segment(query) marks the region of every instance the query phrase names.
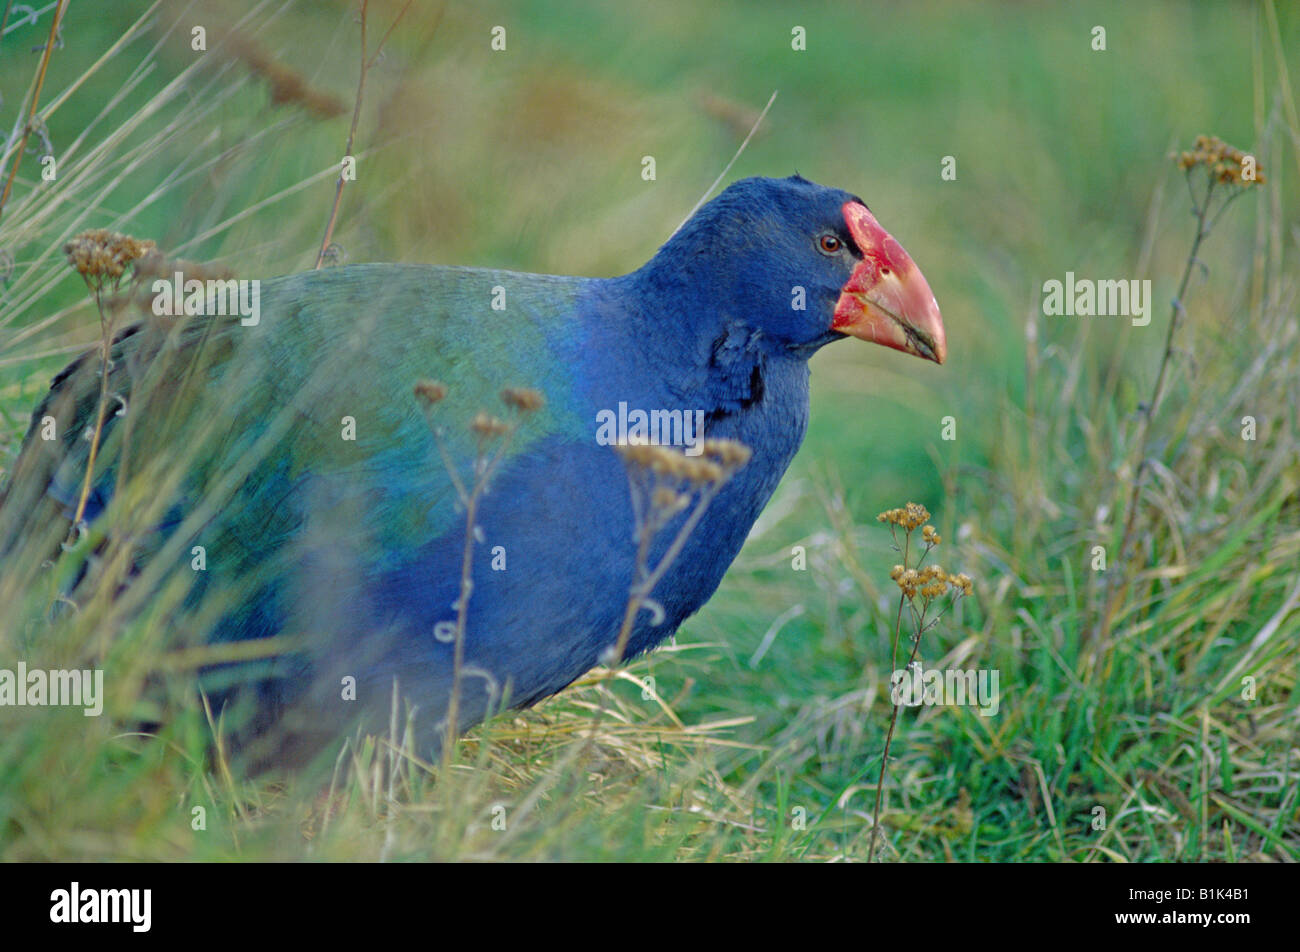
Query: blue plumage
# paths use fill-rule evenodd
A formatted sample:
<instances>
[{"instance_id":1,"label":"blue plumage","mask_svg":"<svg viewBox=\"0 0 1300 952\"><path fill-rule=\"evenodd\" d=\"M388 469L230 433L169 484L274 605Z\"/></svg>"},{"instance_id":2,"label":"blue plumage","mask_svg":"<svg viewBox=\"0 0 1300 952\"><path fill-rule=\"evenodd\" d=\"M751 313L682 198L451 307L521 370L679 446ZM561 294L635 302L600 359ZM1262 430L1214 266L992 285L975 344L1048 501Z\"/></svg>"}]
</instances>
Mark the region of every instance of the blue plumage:
<instances>
[{"instance_id":1,"label":"blue plumage","mask_svg":"<svg viewBox=\"0 0 1300 952\"><path fill-rule=\"evenodd\" d=\"M640 270L614 279L569 278L428 266L359 265L263 281L261 322L254 327L200 318L179 326L153 322L119 342L110 384L129 398L138 449L120 419L110 419L95 479L95 507L110 506L123 463L166 488L136 560L144 578L151 561L169 560L151 585L177 572L188 578L191 605L219 604L210 638L225 642L284 635L297 647L271 662L209 670L206 685L231 705L255 699L256 734L311 744L361 711L386 725L394 678L417 712L423 741L435 744L451 693L453 645L444 639L457 617L467 524L454 481L473 486L476 461L502 443L478 414L498 417L514 430L478 507L458 725L472 726L504 691L514 706L531 704L563 688L599 661L616 639L635 574L634 516L624 460L597 439L599 417L620 407L701 414L705 436L745 443L753 456L722 489L651 596L662 610L639 613L625 655L646 651L666 638L711 596L804 438L808 417L809 356L847 333L911 349L838 323L850 279L859 280L874 252L845 209L861 205L853 195L794 178L740 180L703 208ZM0 559L21 538L68 517L86 452L74 437L49 445L33 438L37 420L52 412L75 434L93 414L94 357L59 378L41 408L0 510ZM506 386L540 390L545 407L515 414L498 397ZM445 387L445 398L426 408L412 388L431 379ZM943 355L942 333L921 322L915 339ZM199 580L185 559L194 545L204 545L209 563ZM682 514L651 550L660 556ZM356 701L345 698L345 678L356 678Z\"/></svg>"}]
</instances>

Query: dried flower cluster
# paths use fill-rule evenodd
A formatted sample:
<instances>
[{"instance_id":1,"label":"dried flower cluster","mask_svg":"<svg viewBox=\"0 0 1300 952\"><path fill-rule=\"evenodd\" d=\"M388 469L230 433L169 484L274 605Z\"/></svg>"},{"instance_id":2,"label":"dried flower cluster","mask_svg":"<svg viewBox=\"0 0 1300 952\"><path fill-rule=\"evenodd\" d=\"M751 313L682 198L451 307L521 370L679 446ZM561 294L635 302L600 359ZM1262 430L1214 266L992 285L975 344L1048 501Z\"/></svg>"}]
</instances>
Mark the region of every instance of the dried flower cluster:
<instances>
[{"instance_id":1,"label":"dried flower cluster","mask_svg":"<svg viewBox=\"0 0 1300 952\"><path fill-rule=\"evenodd\" d=\"M480 410L472 419L470 425L470 430L480 437L487 438L502 436L509 432L511 428L510 424L496 416Z\"/></svg>"},{"instance_id":2,"label":"dried flower cluster","mask_svg":"<svg viewBox=\"0 0 1300 952\"><path fill-rule=\"evenodd\" d=\"M701 457L687 457L682 453L669 447L644 443L629 443L617 446L616 450L626 463L646 469L658 476L675 478L696 484L715 482L722 477L721 467Z\"/></svg>"},{"instance_id":3,"label":"dried flower cluster","mask_svg":"<svg viewBox=\"0 0 1300 952\"><path fill-rule=\"evenodd\" d=\"M646 578L654 574L644 562L650 540L676 516L686 510L692 509L685 525L680 529L678 543L682 542L712 500L739 469L747 463L751 455L750 448L736 441L724 439L707 439L700 446L700 455L690 456L678 448L650 444L642 440L614 446L627 468L633 503L636 536L640 543L641 576ZM672 560L666 554L664 566Z\"/></svg>"},{"instance_id":4,"label":"dried flower cluster","mask_svg":"<svg viewBox=\"0 0 1300 952\"><path fill-rule=\"evenodd\" d=\"M616 450L626 463L646 469L657 476L677 479L696 485L700 485L723 482L748 462L752 451L746 446L736 441L724 439L710 439L703 442L701 455L693 457L671 447L639 442L631 442L617 446Z\"/></svg>"},{"instance_id":5,"label":"dried flower cluster","mask_svg":"<svg viewBox=\"0 0 1300 952\"><path fill-rule=\"evenodd\" d=\"M539 390L526 388L511 387L503 389L500 395L504 405L520 414L529 414L540 410L545 404L544 396ZM416 381L412 392L428 409L443 401L448 395L448 387L442 382L426 378ZM500 435L510 430L510 424L481 409L470 422L471 430L482 437Z\"/></svg>"},{"instance_id":6,"label":"dried flower cluster","mask_svg":"<svg viewBox=\"0 0 1300 952\"><path fill-rule=\"evenodd\" d=\"M658 486L653 491L651 497L651 506L656 510L668 515L674 514L686 508L690 503L692 497L686 493L679 492L667 486Z\"/></svg>"},{"instance_id":7,"label":"dried flower cluster","mask_svg":"<svg viewBox=\"0 0 1300 952\"><path fill-rule=\"evenodd\" d=\"M615 446L627 469L634 519L634 537L637 543L635 578L616 640L600 658L611 670L622 660L636 619L643 608L651 611L651 625L661 625L666 617L664 607L650 595L661 578L676 559L707 509L728 481L752 457L750 447L731 439L706 439L699 445L700 455L687 455L685 451L637 439ZM655 565L651 563L651 546L658 534L683 512L682 521Z\"/></svg>"},{"instance_id":8,"label":"dried flower cluster","mask_svg":"<svg viewBox=\"0 0 1300 952\"><path fill-rule=\"evenodd\" d=\"M937 598L950 589L954 594L971 595L973 591L973 580L965 574L949 574L941 566L911 567L899 564L894 566L890 576L909 600L919 596L927 600ZM879 522L903 528L909 537L912 532L920 527L922 539L926 546L926 552L942 543L942 537L933 526L927 523L931 513L922 505L910 502L905 507L885 511L876 516Z\"/></svg>"},{"instance_id":9,"label":"dried flower cluster","mask_svg":"<svg viewBox=\"0 0 1300 952\"><path fill-rule=\"evenodd\" d=\"M1262 184L1266 181L1261 168L1251 156L1213 136L1199 135L1196 139L1192 150L1180 152L1176 161L1182 170L1189 170L1198 165L1204 165L1219 183L1247 186L1253 184ZM1251 161L1249 171L1243 174L1247 167L1245 160L1249 157Z\"/></svg>"},{"instance_id":10,"label":"dried flower cluster","mask_svg":"<svg viewBox=\"0 0 1300 952\"><path fill-rule=\"evenodd\" d=\"M895 548L903 558L903 563L894 565L889 575L900 591L893 641L893 666L897 671L905 605L914 626L910 654L904 667L911 670L916 661L924 633L934 627L942 616L962 598L973 594L973 579L964 573L951 574L938 564L922 565L933 549L942 543L942 538L933 525L927 524L931 514L924 506L909 501L904 507L878 513L877 520L889 525ZM901 706L896 696L893 701L891 718L882 754L872 818L873 835L867 861L873 860L880 826L882 798L888 767L890 750ZM923 547L911 548L912 532L920 528ZM897 535L900 526L905 533L901 543ZM945 602L935 602L945 595L952 596ZM928 617L933 609L938 613L934 618Z\"/></svg>"},{"instance_id":11,"label":"dried flower cluster","mask_svg":"<svg viewBox=\"0 0 1300 952\"><path fill-rule=\"evenodd\" d=\"M437 381L426 379L422 379L414 385L414 395L429 407L440 402L447 396L447 386Z\"/></svg>"},{"instance_id":12,"label":"dried flower cluster","mask_svg":"<svg viewBox=\"0 0 1300 952\"><path fill-rule=\"evenodd\" d=\"M70 240L63 249L71 265L92 288L101 288L107 284L118 285L129 264L143 256L154 248L155 243L150 240L142 240L104 229L95 229L80 233Z\"/></svg>"},{"instance_id":13,"label":"dried flower cluster","mask_svg":"<svg viewBox=\"0 0 1300 952\"><path fill-rule=\"evenodd\" d=\"M533 389L511 387L503 390L500 397L506 405L521 413L531 413L541 409L544 405L545 401L541 392Z\"/></svg>"},{"instance_id":14,"label":"dried flower cluster","mask_svg":"<svg viewBox=\"0 0 1300 952\"><path fill-rule=\"evenodd\" d=\"M877 521L902 527L909 532L920 527L930 519L930 513L922 505L910 502L903 508L893 509L878 514Z\"/></svg>"},{"instance_id":15,"label":"dried flower cluster","mask_svg":"<svg viewBox=\"0 0 1300 952\"><path fill-rule=\"evenodd\" d=\"M950 574L938 565L932 565L917 569L906 568L902 565L895 565L889 575L907 598L915 598L918 594L927 600L941 596L950 588L955 593L970 596L973 592L973 580L964 573Z\"/></svg>"},{"instance_id":16,"label":"dried flower cluster","mask_svg":"<svg viewBox=\"0 0 1300 952\"><path fill-rule=\"evenodd\" d=\"M748 446L738 441L727 439L706 439L702 445L703 456L714 458L720 465L730 469L738 469L746 464L751 457L752 451Z\"/></svg>"}]
</instances>

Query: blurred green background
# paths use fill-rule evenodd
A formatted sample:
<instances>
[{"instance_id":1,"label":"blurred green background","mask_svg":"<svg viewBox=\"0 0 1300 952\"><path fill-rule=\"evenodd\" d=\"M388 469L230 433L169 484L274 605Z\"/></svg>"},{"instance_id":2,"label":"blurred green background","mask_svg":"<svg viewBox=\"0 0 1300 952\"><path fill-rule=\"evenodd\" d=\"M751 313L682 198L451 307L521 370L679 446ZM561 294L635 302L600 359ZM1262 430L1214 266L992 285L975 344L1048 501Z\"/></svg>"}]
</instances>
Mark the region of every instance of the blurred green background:
<instances>
[{"instance_id":1,"label":"blurred green background","mask_svg":"<svg viewBox=\"0 0 1300 952\"><path fill-rule=\"evenodd\" d=\"M963 409L963 422L997 417L1005 397L1021 401L1024 328L1044 280L1065 274L1151 278L1167 302L1189 239L1176 174L1163 159L1205 130L1247 149L1272 102L1277 70L1257 3L1155 3L663 4L615 9L602 3L416 3L388 42L384 58L369 75L358 137L360 177L345 190L336 237L349 262L388 260L458 263L565 274L610 275L634 269L654 252L725 165L773 90L779 93L771 112L728 176L799 174L861 194L922 267L942 306L951 339L951 361L942 370L844 344L817 357L814 425L800 469L824 457L856 470L887 445L890 462L853 487L867 509L939 489L934 462L987 461L989 448L977 422L952 446L938 441L938 418ZM51 140L61 146L92 123L119 120L202 57L189 49L189 24L240 35L344 110L327 121L292 101L273 103L271 81L218 49L198 76L222 92L196 106L189 91L160 107L182 129L136 160L84 216L248 274L268 275L310 268L327 217L355 90L358 42L355 3L245 4L162 4L153 22L179 30L146 30L61 107L50 123ZM72 3L50 77L65 82L98 59L148 5ZM6 36L0 78L12 113L28 80L43 30L28 26ZM1095 346L1125 354L1138 384L1162 340L1160 321L1141 331L1101 322ZM1040 347L1091 343L1089 329L1063 318L1043 324ZM88 307L66 323L57 343L92 342ZM1278 12L1283 50L1298 50L1296 11L1285 3ZM376 2L371 8L371 47L401 5ZM0 386L14 387L16 347L0 349ZM269 204L207 238L203 235L260 201ZM490 50L490 30L506 27L507 50ZM956 181L939 177L943 156L956 158ZM656 181L640 178L644 155L656 158ZM70 275L61 290L69 304L83 300ZM106 114L102 108L133 78L138 83ZM793 27L805 28L807 50L792 50ZM1106 51L1092 50L1092 30L1106 28ZM144 78L136 73L155 42L159 52ZM188 178L158 195L159 184L189 172ZM1252 72L1266 76L1262 102ZM1244 216L1227 223L1248 234ZM281 196L318 172L313 184Z\"/></svg>"}]
</instances>

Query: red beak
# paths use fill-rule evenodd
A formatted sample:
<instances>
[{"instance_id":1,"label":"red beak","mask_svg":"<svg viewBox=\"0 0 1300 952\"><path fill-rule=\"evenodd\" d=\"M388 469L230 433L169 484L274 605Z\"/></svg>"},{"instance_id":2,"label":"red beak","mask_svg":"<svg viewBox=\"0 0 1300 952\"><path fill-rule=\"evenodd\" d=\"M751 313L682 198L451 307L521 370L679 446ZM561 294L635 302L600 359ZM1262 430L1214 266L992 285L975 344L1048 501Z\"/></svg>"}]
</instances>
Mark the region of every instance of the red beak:
<instances>
[{"instance_id":1,"label":"red beak","mask_svg":"<svg viewBox=\"0 0 1300 952\"><path fill-rule=\"evenodd\" d=\"M883 229L865 205L851 201L845 203L842 209L848 229L863 257L843 288L834 313L832 329L848 335L896 349L942 364L946 356L946 336L937 302L919 269L899 243Z\"/></svg>"}]
</instances>

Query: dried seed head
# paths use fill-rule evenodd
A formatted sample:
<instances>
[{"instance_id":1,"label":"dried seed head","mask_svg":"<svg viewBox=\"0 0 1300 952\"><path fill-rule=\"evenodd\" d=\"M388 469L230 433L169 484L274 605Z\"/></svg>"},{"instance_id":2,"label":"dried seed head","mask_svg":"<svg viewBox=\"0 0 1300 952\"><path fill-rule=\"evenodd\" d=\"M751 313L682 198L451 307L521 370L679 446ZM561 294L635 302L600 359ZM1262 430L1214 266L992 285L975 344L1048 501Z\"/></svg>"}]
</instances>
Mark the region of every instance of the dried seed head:
<instances>
[{"instance_id":1,"label":"dried seed head","mask_svg":"<svg viewBox=\"0 0 1300 952\"><path fill-rule=\"evenodd\" d=\"M690 497L665 486L655 488L651 498L652 505L657 509L670 513L678 512L690 503Z\"/></svg>"},{"instance_id":2,"label":"dried seed head","mask_svg":"<svg viewBox=\"0 0 1300 952\"><path fill-rule=\"evenodd\" d=\"M532 388L505 388L500 395L506 405L521 413L532 413L542 408L545 402L543 394L539 391Z\"/></svg>"},{"instance_id":3,"label":"dried seed head","mask_svg":"<svg viewBox=\"0 0 1300 952\"><path fill-rule=\"evenodd\" d=\"M722 438L703 440L702 451L705 456L714 458L724 466L730 469L738 469L747 464L752 455L751 449L746 445L738 441Z\"/></svg>"},{"instance_id":4,"label":"dried seed head","mask_svg":"<svg viewBox=\"0 0 1300 952\"><path fill-rule=\"evenodd\" d=\"M924 507L918 504L909 502L904 508L888 510L877 515L877 521L899 526L910 532L921 526L928 521L930 514Z\"/></svg>"},{"instance_id":5,"label":"dried seed head","mask_svg":"<svg viewBox=\"0 0 1300 952\"><path fill-rule=\"evenodd\" d=\"M905 506L905 527L909 530L913 530L919 527L929 520L930 514L922 505L910 502Z\"/></svg>"},{"instance_id":6,"label":"dried seed head","mask_svg":"<svg viewBox=\"0 0 1300 952\"><path fill-rule=\"evenodd\" d=\"M918 586L922 582L919 573L914 569L904 569L894 580L900 589L906 597L912 598L916 595Z\"/></svg>"},{"instance_id":7,"label":"dried seed head","mask_svg":"<svg viewBox=\"0 0 1300 952\"><path fill-rule=\"evenodd\" d=\"M117 284L130 263L144 256L156 244L150 240L142 240L104 229L96 229L78 233L62 248L71 265L91 287L102 287L105 283Z\"/></svg>"},{"instance_id":8,"label":"dried seed head","mask_svg":"<svg viewBox=\"0 0 1300 952\"><path fill-rule=\"evenodd\" d=\"M947 574L941 566L937 565L929 565L919 571L919 579L923 582L935 581L936 580L942 582L947 580Z\"/></svg>"},{"instance_id":9,"label":"dried seed head","mask_svg":"<svg viewBox=\"0 0 1300 952\"><path fill-rule=\"evenodd\" d=\"M631 441L624 443L619 443L614 447L619 456L623 458L625 462L637 465L647 465L648 459L645 453L646 444L640 442Z\"/></svg>"},{"instance_id":10,"label":"dried seed head","mask_svg":"<svg viewBox=\"0 0 1300 952\"><path fill-rule=\"evenodd\" d=\"M622 456L626 463L648 469L656 475L684 479L688 476L688 461L682 454L666 447L639 441L629 441L615 447L616 451Z\"/></svg>"},{"instance_id":11,"label":"dried seed head","mask_svg":"<svg viewBox=\"0 0 1300 952\"><path fill-rule=\"evenodd\" d=\"M1248 154L1213 136L1200 135L1196 138L1192 151L1182 151L1175 160L1180 169L1189 170L1198 165L1204 165L1212 176L1221 183L1248 186L1254 184L1263 184L1266 180L1262 172L1262 166L1255 161L1253 178L1243 178L1243 168Z\"/></svg>"},{"instance_id":12,"label":"dried seed head","mask_svg":"<svg viewBox=\"0 0 1300 952\"><path fill-rule=\"evenodd\" d=\"M436 404L443 400L447 394L447 387L440 382L428 379L422 379L414 385L414 395L428 406Z\"/></svg>"},{"instance_id":13,"label":"dried seed head","mask_svg":"<svg viewBox=\"0 0 1300 952\"><path fill-rule=\"evenodd\" d=\"M719 482L723 480L725 473L724 468L719 464L703 458L690 458L682 456L682 459L687 463L685 476L690 482L700 485Z\"/></svg>"},{"instance_id":14,"label":"dried seed head","mask_svg":"<svg viewBox=\"0 0 1300 952\"><path fill-rule=\"evenodd\" d=\"M470 422L470 429L479 436L485 438L504 435L510 431L509 424L499 418L489 414L484 411L479 411Z\"/></svg>"}]
</instances>

